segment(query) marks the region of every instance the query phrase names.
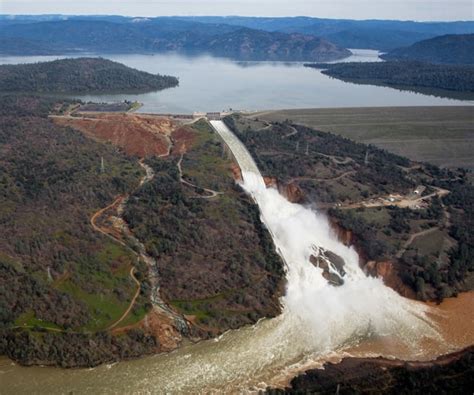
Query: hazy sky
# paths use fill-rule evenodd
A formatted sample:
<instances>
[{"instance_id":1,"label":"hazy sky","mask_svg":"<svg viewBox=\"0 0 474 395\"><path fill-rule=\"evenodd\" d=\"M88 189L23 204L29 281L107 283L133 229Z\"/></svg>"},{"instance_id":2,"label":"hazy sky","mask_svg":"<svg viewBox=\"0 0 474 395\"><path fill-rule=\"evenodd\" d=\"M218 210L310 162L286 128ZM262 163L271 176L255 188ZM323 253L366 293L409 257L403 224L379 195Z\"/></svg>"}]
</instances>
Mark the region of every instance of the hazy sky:
<instances>
[{"instance_id":1,"label":"hazy sky","mask_svg":"<svg viewBox=\"0 0 474 395\"><path fill-rule=\"evenodd\" d=\"M367 19L373 18L388 19L439 20L474 20L474 0L134 0L0 0L0 13L5 14L106 14L138 16L185 15L248 15L271 16L290 16L301 15L334 18Z\"/></svg>"}]
</instances>

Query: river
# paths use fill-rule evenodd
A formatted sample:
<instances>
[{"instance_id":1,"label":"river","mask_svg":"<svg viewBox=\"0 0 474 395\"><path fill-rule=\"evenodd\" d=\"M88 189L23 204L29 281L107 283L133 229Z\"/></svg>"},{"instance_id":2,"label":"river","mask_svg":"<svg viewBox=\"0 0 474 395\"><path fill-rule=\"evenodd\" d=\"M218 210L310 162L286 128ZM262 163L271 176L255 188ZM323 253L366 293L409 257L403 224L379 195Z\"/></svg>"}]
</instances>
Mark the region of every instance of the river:
<instances>
[{"instance_id":1,"label":"river","mask_svg":"<svg viewBox=\"0 0 474 395\"><path fill-rule=\"evenodd\" d=\"M345 355L379 355L417 359L430 359L439 354L449 352L473 342L472 322L474 301L473 293L463 295L464 307L451 317L452 306L447 310L403 298L378 279L365 276L359 267L357 253L337 240L326 218L318 213L300 205L291 203L272 188L266 188L258 169L244 146L219 120L212 124L231 149L242 170L244 188L260 207L262 220L270 231L276 247L286 264L288 284L286 294L282 299L283 313L274 319L262 320L255 325L228 332L217 339L187 345L171 353L87 369L66 370L40 367L24 368L4 359L0 366L1 392L6 394L41 393L51 394L72 392L76 394L97 393L242 393L256 391L270 385L284 384L288 378L305 367L316 366L325 360L336 360ZM316 254L320 247L337 253L345 262L344 286L336 287L329 285L321 275L321 270L309 262L309 254ZM445 329L464 321L464 336L452 336L445 333Z\"/></svg>"},{"instance_id":2,"label":"river","mask_svg":"<svg viewBox=\"0 0 474 395\"><path fill-rule=\"evenodd\" d=\"M92 95L76 96L85 101L108 102L134 100L144 104L140 111L152 113L191 113L195 111L219 111L231 109L253 111L279 109L392 106L465 105L470 102L441 98L384 87L352 84L325 76L318 70L304 67L302 63L269 62L238 62L227 59L208 56L191 57L170 53L165 54L147 55L132 54L128 55L101 55L104 57L147 72L173 75L178 77L180 82L178 87L156 92L138 94ZM4 57L0 56L0 64L29 63L57 59L66 56L48 56ZM353 49L353 55L343 61L380 61L378 51Z\"/></svg>"}]
</instances>

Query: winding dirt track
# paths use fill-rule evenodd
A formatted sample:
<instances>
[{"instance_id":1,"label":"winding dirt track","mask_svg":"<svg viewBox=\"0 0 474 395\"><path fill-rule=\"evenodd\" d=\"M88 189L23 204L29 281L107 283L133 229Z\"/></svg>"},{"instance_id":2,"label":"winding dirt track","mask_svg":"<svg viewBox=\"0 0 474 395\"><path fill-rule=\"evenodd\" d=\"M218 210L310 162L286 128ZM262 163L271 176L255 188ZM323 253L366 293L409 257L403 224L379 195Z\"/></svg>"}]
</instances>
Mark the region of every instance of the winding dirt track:
<instances>
[{"instance_id":1,"label":"winding dirt track","mask_svg":"<svg viewBox=\"0 0 474 395\"><path fill-rule=\"evenodd\" d=\"M197 190L199 190L200 189L210 194L207 196L198 196L198 198L207 199L213 198L223 194L223 192L219 192L211 189L200 187L194 184L187 181L183 178L183 173L181 164L183 159L184 154L182 154L177 164L177 167L179 172L180 178L180 182L193 188Z\"/></svg>"},{"instance_id":2,"label":"winding dirt track","mask_svg":"<svg viewBox=\"0 0 474 395\"><path fill-rule=\"evenodd\" d=\"M96 223L97 219L105 212L113 207L118 205L124 200L124 196L118 196L114 201L114 202L107 206L99 210L91 217L90 221L91 225L95 231L99 232L106 236L115 242L119 242L122 246L126 246L126 244L122 241L114 237L99 226Z\"/></svg>"},{"instance_id":3,"label":"winding dirt track","mask_svg":"<svg viewBox=\"0 0 474 395\"><path fill-rule=\"evenodd\" d=\"M356 173L356 171L348 171L332 178L327 178L307 177L303 177L305 176L291 178L288 183L292 183L296 181L313 181L317 182L326 181L335 181Z\"/></svg>"},{"instance_id":4,"label":"winding dirt track","mask_svg":"<svg viewBox=\"0 0 474 395\"><path fill-rule=\"evenodd\" d=\"M117 206L124 200L124 196L118 196L114 201L114 202L98 211L91 217L90 221L91 225L95 231L99 232L106 236L112 240L128 248L128 246L122 241L113 236L96 224L97 219L105 212L110 209ZM130 312L134 306L137 299L140 293L141 285L137 278L134 276L135 269L133 266L130 270L130 276L137 286L137 289L128 307L122 316L104 330L110 330L114 328L123 321ZM142 178L146 180L147 175Z\"/></svg>"},{"instance_id":5,"label":"winding dirt track","mask_svg":"<svg viewBox=\"0 0 474 395\"><path fill-rule=\"evenodd\" d=\"M137 278L136 278L134 274L135 269L133 266L130 271L130 275L134 281L137 285L137 289L133 298L128 308L127 309L118 320L113 323L113 324L106 328L106 330L110 330L114 328L123 321L130 312L132 309L140 293L141 287L141 285Z\"/></svg>"}]
</instances>

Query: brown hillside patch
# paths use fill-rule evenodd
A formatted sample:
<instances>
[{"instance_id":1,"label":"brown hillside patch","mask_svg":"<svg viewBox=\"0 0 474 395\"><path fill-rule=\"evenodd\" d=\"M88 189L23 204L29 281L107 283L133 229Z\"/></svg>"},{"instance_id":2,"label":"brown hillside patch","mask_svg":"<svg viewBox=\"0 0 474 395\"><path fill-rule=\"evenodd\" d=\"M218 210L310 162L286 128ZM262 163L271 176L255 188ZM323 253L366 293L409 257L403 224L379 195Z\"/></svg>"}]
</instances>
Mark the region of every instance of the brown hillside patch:
<instances>
[{"instance_id":1,"label":"brown hillside patch","mask_svg":"<svg viewBox=\"0 0 474 395\"><path fill-rule=\"evenodd\" d=\"M132 325L116 328L112 331L116 335L122 334L132 329L142 329L147 334L155 336L158 341L159 347L158 352L167 352L172 351L179 347L182 341L182 337L172 320L165 314L153 308L141 321Z\"/></svg>"},{"instance_id":2,"label":"brown hillside patch","mask_svg":"<svg viewBox=\"0 0 474 395\"><path fill-rule=\"evenodd\" d=\"M189 149L190 149L195 142L197 135L195 130L188 126L183 126L174 130L171 137L173 142L172 154L176 155L180 155L185 153Z\"/></svg>"},{"instance_id":3,"label":"brown hillside patch","mask_svg":"<svg viewBox=\"0 0 474 395\"><path fill-rule=\"evenodd\" d=\"M74 128L97 140L108 141L124 150L127 154L142 157L153 155L167 155L170 144L169 136L177 126L170 118L132 114L108 114L96 114L85 117L53 117L54 121L58 124Z\"/></svg>"}]
</instances>

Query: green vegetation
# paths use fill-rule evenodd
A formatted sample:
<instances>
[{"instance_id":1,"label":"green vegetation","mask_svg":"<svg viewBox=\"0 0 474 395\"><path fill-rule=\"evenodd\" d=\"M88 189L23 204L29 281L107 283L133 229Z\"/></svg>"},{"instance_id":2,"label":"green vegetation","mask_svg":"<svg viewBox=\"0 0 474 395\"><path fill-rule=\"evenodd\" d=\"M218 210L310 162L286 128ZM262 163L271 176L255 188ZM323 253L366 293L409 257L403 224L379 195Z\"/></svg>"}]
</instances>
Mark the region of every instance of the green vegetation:
<instances>
[{"instance_id":1,"label":"green vegetation","mask_svg":"<svg viewBox=\"0 0 474 395\"><path fill-rule=\"evenodd\" d=\"M95 231L89 222L93 213L111 203L116 196L135 189L142 174L140 167L111 146L99 144L70 129L57 126L47 119L48 110L65 106L55 104L54 99L41 99L29 97L0 96L0 105L0 224L2 237L0 241L0 352L25 364L40 363L67 366L88 366L127 355L148 352L157 347L155 340L146 335L124 335L119 339L102 332L119 318L128 307L137 287L128 274L134 265L137 275L142 277L146 270L131 251ZM135 323L150 308L145 288L126 322ZM105 172L100 171L102 157L105 164Z\"/></svg>"},{"instance_id":2,"label":"green vegetation","mask_svg":"<svg viewBox=\"0 0 474 395\"><path fill-rule=\"evenodd\" d=\"M379 149L356 143L346 138L286 122L272 124L270 128L256 131L250 128L245 117L234 116L225 118L227 124L245 144L256 160L260 170L264 175L275 176L284 183L300 182L304 184L309 199L319 203L328 203L357 201L370 196L382 196L396 192L407 192L417 184L406 175L402 168L410 164L409 160ZM369 161L365 165L366 157Z\"/></svg>"},{"instance_id":3,"label":"green vegetation","mask_svg":"<svg viewBox=\"0 0 474 395\"><path fill-rule=\"evenodd\" d=\"M432 165L416 163L374 147L354 142L343 137L319 131L285 121L272 123L264 127L257 121L238 115L225 118L226 123L246 145L264 175L277 178L280 190L290 198L312 204L328 212L330 219L340 228L351 231L351 242L355 245L364 261L391 261L400 279L420 299L441 299L472 287L471 277L474 271L474 254L472 237L474 189L465 170L440 169ZM427 188L422 193L414 193L419 185ZM410 207L397 207L402 202L410 203ZM441 199L436 195L444 191Z\"/></svg>"},{"instance_id":4,"label":"green vegetation","mask_svg":"<svg viewBox=\"0 0 474 395\"><path fill-rule=\"evenodd\" d=\"M295 123L319 130L341 135L361 143L370 144L416 161L429 162L438 166L455 168L459 167L474 168L474 130L472 126L473 118L471 106L459 106L437 107L389 107L367 108L320 109L281 110L263 113L256 113L255 117L273 122L282 122L288 119Z\"/></svg>"},{"instance_id":5,"label":"green vegetation","mask_svg":"<svg viewBox=\"0 0 474 395\"><path fill-rule=\"evenodd\" d=\"M178 79L170 76L155 75L133 69L119 63L100 58L76 58L74 59L65 59L32 64L6 65L0 65L0 92L64 93L93 92L113 92L137 90L142 91L149 91L165 89L178 85Z\"/></svg>"},{"instance_id":6,"label":"green vegetation","mask_svg":"<svg viewBox=\"0 0 474 395\"><path fill-rule=\"evenodd\" d=\"M232 163L220 139L212 131L207 123L202 121L194 125L194 142L187 149L181 164L185 180L197 186L197 188L181 183L177 164L180 157L152 158L146 161L156 172L154 179L135 192L129 200L124 216L137 238L144 243L149 254L157 260L160 276L160 289L162 297L183 313L194 316L195 323L206 333L220 333L228 329L251 323L264 316L275 316L280 310L278 299L283 285L283 263L276 253L270 236L261 223L258 208L230 176ZM218 192L217 196L211 198L204 188L212 189Z\"/></svg>"},{"instance_id":7,"label":"green vegetation","mask_svg":"<svg viewBox=\"0 0 474 395\"><path fill-rule=\"evenodd\" d=\"M344 81L364 84L388 86L402 90L408 90L437 96L471 100L474 96L474 65L440 65L411 61L388 61L386 62L355 62L327 64L306 64L305 66L318 69L323 69L322 73Z\"/></svg>"}]
</instances>

